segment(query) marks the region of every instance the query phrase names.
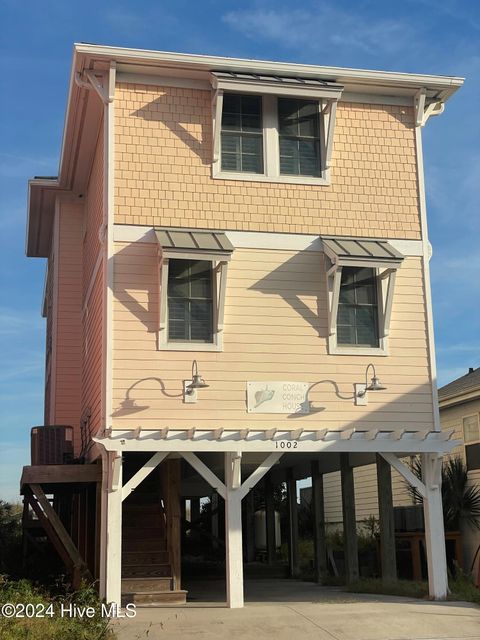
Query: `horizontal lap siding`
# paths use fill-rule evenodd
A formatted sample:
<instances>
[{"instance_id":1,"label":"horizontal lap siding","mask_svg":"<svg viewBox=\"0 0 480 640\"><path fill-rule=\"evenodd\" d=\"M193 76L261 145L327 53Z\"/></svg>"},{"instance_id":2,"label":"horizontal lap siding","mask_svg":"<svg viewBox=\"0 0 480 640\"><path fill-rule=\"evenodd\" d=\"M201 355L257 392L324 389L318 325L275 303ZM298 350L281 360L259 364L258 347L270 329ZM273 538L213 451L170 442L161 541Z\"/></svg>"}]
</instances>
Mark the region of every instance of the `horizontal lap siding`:
<instances>
[{"instance_id":1,"label":"horizontal lap siding","mask_svg":"<svg viewBox=\"0 0 480 640\"><path fill-rule=\"evenodd\" d=\"M81 239L83 219L83 205L68 203L60 203L59 212L59 227L58 270L56 322L56 332L55 381L54 420L56 424L71 425L74 430L74 450L78 455L80 444L80 435L79 431L80 421L82 354L81 333L82 329L81 312L82 284L82 252Z\"/></svg>"},{"instance_id":2,"label":"horizontal lap siding","mask_svg":"<svg viewBox=\"0 0 480 640\"><path fill-rule=\"evenodd\" d=\"M461 445L453 450L452 455L461 457L466 463L465 445L463 444L463 418L477 414L480 414L480 398L477 398L453 407L446 407L441 409L440 415L442 430L454 430L453 439L462 441ZM464 523L462 527L462 538L464 565L465 571L470 571L476 552L480 544L480 532ZM472 470L468 472L468 486L473 486L480 487L480 470Z\"/></svg>"},{"instance_id":3,"label":"horizontal lap siding","mask_svg":"<svg viewBox=\"0 0 480 640\"><path fill-rule=\"evenodd\" d=\"M103 338L103 307L104 297L103 266L100 262L97 272L94 271L99 255L103 253L104 249L100 242L101 230L103 222L103 199L104 195L103 156L104 152L102 131L104 127L100 127L100 133L96 148L87 194L87 216L84 240L84 254L83 279L84 284L83 341L82 415L90 413L89 430L91 434L95 434L101 425L102 409Z\"/></svg>"},{"instance_id":4,"label":"horizontal lap siding","mask_svg":"<svg viewBox=\"0 0 480 640\"><path fill-rule=\"evenodd\" d=\"M420 238L413 112L411 107L340 102L337 109L330 186L323 186L211 179L212 145L211 91L120 83L115 90L115 142L116 146L115 185L115 223L248 230L408 238Z\"/></svg>"},{"instance_id":5,"label":"horizontal lap siding","mask_svg":"<svg viewBox=\"0 0 480 640\"><path fill-rule=\"evenodd\" d=\"M355 498L355 506L357 523L371 516L378 518L378 497L377 488L376 465L368 465L354 468ZM326 522L330 524L342 524L342 514L340 472L336 472L324 475L325 514ZM404 506L411 505L412 501L405 487L405 482L398 472L392 469L392 489L394 506Z\"/></svg>"},{"instance_id":6,"label":"horizontal lap siding","mask_svg":"<svg viewBox=\"0 0 480 640\"><path fill-rule=\"evenodd\" d=\"M103 317L102 313L103 295L103 275L101 269L97 275L93 288L88 309L84 316L84 363L82 387L83 411L90 410L90 429L93 435L98 429L101 422L101 397L103 364L102 359L103 348L102 341L102 329Z\"/></svg>"},{"instance_id":7,"label":"horizontal lap siding","mask_svg":"<svg viewBox=\"0 0 480 640\"><path fill-rule=\"evenodd\" d=\"M114 346L114 427L142 427L146 428L171 427L278 428L297 429L300 423L280 414L247 414L245 404L246 380L293 380L310 382L325 381L311 390L310 399L321 412L301 418L303 428L399 427L432 428L431 393L429 381L420 258L409 258L401 268L397 280L391 330L391 356L384 358L365 356L329 356L326 351L327 324L325 278L322 255L316 252L301 252L236 249L229 267L225 307L224 349L222 353L157 351L159 284L156 247L146 243L117 243L115 259ZM352 399L353 383L364 380L366 366L373 358L377 364L379 376L388 388L384 393L370 394L368 407L355 407ZM193 358L198 359L200 370L211 387L200 392L201 398L196 405L184 405L180 397L182 380L188 378ZM121 404L127 396L145 409L122 416ZM336 395L332 381L338 384L340 397Z\"/></svg>"}]
</instances>

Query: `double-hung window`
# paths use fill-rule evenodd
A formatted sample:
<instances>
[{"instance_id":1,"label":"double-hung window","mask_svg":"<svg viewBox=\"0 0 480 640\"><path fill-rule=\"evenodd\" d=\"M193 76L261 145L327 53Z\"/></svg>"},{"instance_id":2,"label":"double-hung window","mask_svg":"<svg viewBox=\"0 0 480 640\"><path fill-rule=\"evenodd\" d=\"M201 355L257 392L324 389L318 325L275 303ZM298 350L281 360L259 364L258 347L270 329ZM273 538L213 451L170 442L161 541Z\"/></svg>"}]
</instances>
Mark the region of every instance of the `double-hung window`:
<instances>
[{"instance_id":1,"label":"double-hung window","mask_svg":"<svg viewBox=\"0 0 480 640\"><path fill-rule=\"evenodd\" d=\"M321 173L320 158L320 129L319 106L318 101L309 101L293 99L278 98L278 124L280 171L280 175L315 176L320 177Z\"/></svg>"},{"instance_id":2,"label":"double-hung window","mask_svg":"<svg viewBox=\"0 0 480 640\"><path fill-rule=\"evenodd\" d=\"M464 417L462 421L463 425L463 432L465 447L466 464L467 470L471 471L480 469L480 424L479 413Z\"/></svg>"},{"instance_id":3,"label":"double-hung window","mask_svg":"<svg viewBox=\"0 0 480 640\"><path fill-rule=\"evenodd\" d=\"M298 78L227 72L212 72L213 98L213 177L217 178L309 184L328 184L333 142L333 135L337 102L343 89L340 85L315 78Z\"/></svg>"},{"instance_id":4,"label":"double-hung window","mask_svg":"<svg viewBox=\"0 0 480 640\"><path fill-rule=\"evenodd\" d=\"M343 267L341 278L337 319L337 345L353 345L365 347L379 347L378 325L377 281L374 269L361 267Z\"/></svg>"},{"instance_id":5,"label":"double-hung window","mask_svg":"<svg viewBox=\"0 0 480 640\"><path fill-rule=\"evenodd\" d=\"M389 333L395 283L397 269L402 265L403 255L388 242L383 240L350 238L335 236L322 236L321 240L325 257L325 264L328 298L328 348L330 354L363 355L388 355L387 340Z\"/></svg>"},{"instance_id":6,"label":"double-hung window","mask_svg":"<svg viewBox=\"0 0 480 640\"><path fill-rule=\"evenodd\" d=\"M221 163L222 171L246 172L259 174L263 173L263 137L262 114L262 96L253 96L233 94L225 94L223 102L221 133Z\"/></svg>"},{"instance_id":7,"label":"double-hung window","mask_svg":"<svg viewBox=\"0 0 480 640\"><path fill-rule=\"evenodd\" d=\"M190 230L169 228L155 228L158 242L160 289L158 348L162 350L193 351L220 351L223 347L223 321L226 290L227 268L234 247L223 232Z\"/></svg>"},{"instance_id":8,"label":"double-hung window","mask_svg":"<svg viewBox=\"0 0 480 640\"><path fill-rule=\"evenodd\" d=\"M168 342L190 342L213 343L213 281L212 262L204 260L171 259L169 263L168 284Z\"/></svg>"}]
</instances>

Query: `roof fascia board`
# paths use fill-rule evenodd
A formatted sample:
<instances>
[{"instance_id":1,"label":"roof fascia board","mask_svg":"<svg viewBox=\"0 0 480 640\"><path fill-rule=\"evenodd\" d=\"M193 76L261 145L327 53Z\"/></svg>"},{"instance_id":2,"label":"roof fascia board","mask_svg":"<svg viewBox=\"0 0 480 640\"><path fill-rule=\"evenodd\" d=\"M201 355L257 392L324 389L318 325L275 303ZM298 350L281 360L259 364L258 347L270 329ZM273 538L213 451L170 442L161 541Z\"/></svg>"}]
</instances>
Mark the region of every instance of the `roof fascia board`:
<instances>
[{"instance_id":1,"label":"roof fascia board","mask_svg":"<svg viewBox=\"0 0 480 640\"><path fill-rule=\"evenodd\" d=\"M460 404L468 402L473 401L480 398L480 386L456 393L446 397L439 399L439 405L441 409Z\"/></svg>"},{"instance_id":2,"label":"roof fascia board","mask_svg":"<svg viewBox=\"0 0 480 640\"><path fill-rule=\"evenodd\" d=\"M351 69L269 61L240 59L202 55L188 54L83 44L74 44L75 52L96 59L114 59L119 63L148 63L157 67L161 66L190 68L208 71L216 70L227 70L250 73L274 73L307 77L321 77L326 80L332 80L344 84L348 82L359 82L363 84L403 85L412 88L423 87L446 92L450 95L463 84L464 78L456 76L443 76L372 70Z\"/></svg>"}]
</instances>

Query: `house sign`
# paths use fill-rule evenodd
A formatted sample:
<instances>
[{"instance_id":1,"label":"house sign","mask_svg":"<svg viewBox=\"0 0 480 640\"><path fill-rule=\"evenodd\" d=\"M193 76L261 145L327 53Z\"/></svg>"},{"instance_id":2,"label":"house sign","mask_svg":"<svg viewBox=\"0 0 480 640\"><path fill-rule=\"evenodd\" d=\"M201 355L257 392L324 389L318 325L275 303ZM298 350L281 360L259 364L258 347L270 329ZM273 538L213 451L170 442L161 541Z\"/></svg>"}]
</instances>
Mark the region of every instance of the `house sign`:
<instances>
[{"instance_id":1,"label":"house sign","mask_svg":"<svg viewBox=\"0 0 480 640\"><path fill-rule=\"evenodd\" d=\"M263 382L247 382L247 411L250 413L271 413L292 414L294 413L305 414L309 413L309 408L308 391L311 385L310 383L302 382L275 381L270 382L261 381Z\"/></svg>"}]
</instances>

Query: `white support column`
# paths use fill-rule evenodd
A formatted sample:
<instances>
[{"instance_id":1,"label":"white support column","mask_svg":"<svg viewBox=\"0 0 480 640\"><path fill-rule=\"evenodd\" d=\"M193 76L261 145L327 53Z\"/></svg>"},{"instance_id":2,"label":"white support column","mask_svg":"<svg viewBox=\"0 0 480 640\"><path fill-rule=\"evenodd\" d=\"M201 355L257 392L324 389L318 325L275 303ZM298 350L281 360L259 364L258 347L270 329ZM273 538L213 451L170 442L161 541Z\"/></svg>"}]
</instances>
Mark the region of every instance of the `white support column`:
<instances>
[{"instance_id":1,"label":"white support column","mask_svg":"<svg viewBox=\"0 0 480 640\"><path fill-rule=\"evenodd\" d=\"M121 572L122 522L122 457L120 453L110 464L108 471L109 477L107 503L106 559L105 576L106 587L105 592L105 596L107 603L114 603L121 607Z\"/></svg>"},{"instance_id":2,"label":"white support column","mask_svg":"<svg viewBox=\"0 0 480 640\"><path fill-rule=\"evenodd\" d=\"M239 487L241 478L239 478L240 468L238 453L225 453L225 482L226 486L225 507L225 526L227 605L231 608L241 608L244 604L243 581L243 560L242 537L242 517L241 513L242 497Z\"/></svg>"},{"instance_id":3,"label":"white support column","mask_svg":"<svg viewBox=\"0 0 480 640\"><path fill-rule=\"evenodd\" d=\"M422 474L426 489L426 494L423 501L425 526L425 535L428 571L429 593L431 597L437 600L442 600L446 598L448 593L448 581L442 499L441 486L441 458L436 454L422 454Z\"/></svg>"}]
</instances>

